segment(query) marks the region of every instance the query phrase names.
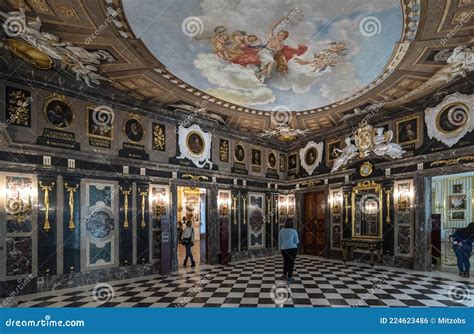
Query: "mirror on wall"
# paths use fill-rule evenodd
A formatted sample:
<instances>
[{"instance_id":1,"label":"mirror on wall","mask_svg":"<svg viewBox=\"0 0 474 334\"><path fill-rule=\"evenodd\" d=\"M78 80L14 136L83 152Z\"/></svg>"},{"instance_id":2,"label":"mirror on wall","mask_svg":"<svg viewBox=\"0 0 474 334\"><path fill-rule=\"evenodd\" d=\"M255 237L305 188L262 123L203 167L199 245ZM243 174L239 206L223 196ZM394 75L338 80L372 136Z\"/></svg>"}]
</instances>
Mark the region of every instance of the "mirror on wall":
<instances>
[{"instance_id":1,"label":"mirror on wall","mask_svg":"<svg viewBox=\"0 0 474 334\"><path fill-rule=\"evenodd\" d=\"M382 186L372 181L367 181L365 182L361 182L352 189L352 238L382 238Z\"/></svg>"}]
</instances>

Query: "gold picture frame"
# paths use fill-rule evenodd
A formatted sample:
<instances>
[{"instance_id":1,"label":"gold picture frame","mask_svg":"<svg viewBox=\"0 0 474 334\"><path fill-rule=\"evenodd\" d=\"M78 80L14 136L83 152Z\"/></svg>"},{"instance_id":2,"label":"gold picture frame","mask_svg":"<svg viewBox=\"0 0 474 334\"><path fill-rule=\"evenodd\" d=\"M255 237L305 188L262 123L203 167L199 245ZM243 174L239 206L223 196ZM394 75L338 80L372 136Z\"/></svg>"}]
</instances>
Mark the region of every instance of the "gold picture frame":
<instances>
[{"instance_id":1,"label":"gold picture frame","mask_svg":"<svg viewBox=\"0 0 474 334\"><path fill-rule=\"evenodd\" d=\"M239 142L235 145L234 150L234 157L235 161L240 162L238 163L243 163L245 159L246 153L244 145L241 143ZM241 152L242 152L242 156L239 159L238 155L238 151Z\"/></svg>"},{"instance_id":2,"label":"gold picture frame","mask_svg":"<svg viewBox=\"0 0 474 334\"><path fill-rule=\"evenodd\" d=\"M351 195L352 230L351 232L352 238L367 239L382 239L383 220L383 190L381 185L372 181L362 181L357 184L357 186L353 187ZM356 207L356 197L360 192L365 191L369 191L372 190L374 194L373 199L378 198L378 236L364 235L355 235L356 215L356 210L359 210Z\"/></svg>"},{"instance_id":3,"label":"gold picture frame","mask_svg":"<svg viewBox=\"0 0 474 334\"><path fill-rule=\"evenodd\" d=\"M126 138L130 141L135 143L139 143L142 142L145 137L146 132L143 123L138 115L134 114L129 114L127 118L126 117L123 123L122 130L122 131L125 137ZM140 138L135 138L135 140L130 137L127 129L129 121L135 121L140 125L141 129L141 133Z\"/></svg>"},{"instance_id":4,"label":"gold picture frame","mask_svg":"<svg viewBox=\"0 0 474 334\"><path fill-rule=\"evenodd\" d=\"M293 171L297 170L298 166L298 157L296 153L291 153L293 154L289 154L288 157L287 170L289 171ZM293 163L292 161L294 161L294 165Z\"/></svg>"},{"instance_id":5,"label":"gold picture frame","mask_svg":"<svg viewBox=\"0 0 474 334\"><path fill-rule=\"evenodd\" d=\"M326 161L329 163L331 163L337 159L335 158L331 158L331 156L333 149L330 147L337 143L339 144L337 148L340 149L341 149L342 144L342 140L338 139L336 140L328 141L326 147Z\"/></svg>"},{"instance_id":6,"label":"gold picture frame","mask_svg":"<svg viewBox=\"0 0 474 334\"><path fill-rule=\"evenodd\" d=\"M186 146L189 153L191 155L195 157L199 157L202 156L205 150L206 143L204 138L200 132L196 131L190 131L186 136ZM199 142L195 142L197 138ZM192 139L193 143L189 143Z\"/></svg>"},{"instance_id":7,"label":"gold picture frame","mask_svg":"<svg viewBox=\"0 0 474 334\"><path fill-rule=\"evenodd\" d=\"M72 109L66 96L58 93L53 93L47 97L43 105L43 114L46 122L54 128L60 130L64 130L70 128L75 119L75 115ZM57 114L59 111L61 107L67 115L67 116ZM52 122L52 117L57 117L57 123ZM65 124L65 126L60 126L57 124ZM52 106L53 102L56 105Z\"/></svg>"},{"instance_id":8,"label":"gold picture frame","mask_svg":"<svg viewBox=\"0 0 474 334\"><path fill-rule=\"evenodd\" d=\"M275 152L271 151L272 152L269 152L267 159L267 167L271 169L276 169L277 165L278 165L278 161L277 154ZM274 161L272 163L271 159L272 155L274 157Z\"/></svg>"},{"instance_id":9,"label":"gold picture frame","mask_svg":"<svg viewBox=\"0 0 474 334\"><path fill-rule=\"evenodd\" d=\"M251 164L252 166L261 167L262 165L262 150L258 148L252 147L251 150Z\"/></svg>"},{"instance_id":10,"label":"gold picture frame","mask_svg":"<svg viewBox=\"0 0 474 334\"><path fill-rule=\"evenodd\" d=\"M396 122L397 138L397 143L404 145L409 144L415 143L419 142L420 138L421 131L420 130L420 122L418 114L417 116L410 117L402 119ZM413 121L415 121L415 139L410 139L409 137L405 141L402 137L401 139L402 129L407 127L409 125L411 128L413 125ZM410 135L408 133L407 136L408 136Z\"/></svg>"}]
</instances>

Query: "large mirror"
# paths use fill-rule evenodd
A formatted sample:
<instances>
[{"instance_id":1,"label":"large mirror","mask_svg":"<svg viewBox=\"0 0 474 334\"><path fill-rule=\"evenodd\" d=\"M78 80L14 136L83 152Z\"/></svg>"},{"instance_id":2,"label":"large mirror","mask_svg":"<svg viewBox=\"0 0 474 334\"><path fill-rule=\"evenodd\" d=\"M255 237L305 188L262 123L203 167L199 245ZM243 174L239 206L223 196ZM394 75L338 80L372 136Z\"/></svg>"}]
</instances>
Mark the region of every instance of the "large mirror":
<instances>
[{"instance_id":1,"label":"large mirror","mask_svg":"<svg viewBox=\"0 0 474 334\"><path fill-rule=\"evenodd\" d=\"M352 190L352 238L361 238L382 239L382 186L372 181L359 182Z\"/></svg>"}]
</instances>

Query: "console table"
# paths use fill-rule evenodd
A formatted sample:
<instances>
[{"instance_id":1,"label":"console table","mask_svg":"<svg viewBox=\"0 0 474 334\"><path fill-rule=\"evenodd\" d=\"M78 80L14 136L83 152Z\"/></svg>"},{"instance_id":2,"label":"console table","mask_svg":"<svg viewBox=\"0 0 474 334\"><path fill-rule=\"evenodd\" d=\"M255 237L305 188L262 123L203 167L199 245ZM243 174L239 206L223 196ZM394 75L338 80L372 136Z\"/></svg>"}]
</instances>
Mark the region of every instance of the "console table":
<instances>
[{"instance_id":1,"label":"console table","mask_svg":"<svg viewBox=\"0 0 474 334\"><path fill-rule=\"evenodd\" d=\"M370 250L370 265L373 266L374 264L374 254L376 251L377 258L379 263L382 263L383 239L374 239L352 238L341 239L341 244L343 252L343 262L347 261L347 256L349 252L351 260L353 253L353 248L366 249Z\"/></svg>"}]
</instances>

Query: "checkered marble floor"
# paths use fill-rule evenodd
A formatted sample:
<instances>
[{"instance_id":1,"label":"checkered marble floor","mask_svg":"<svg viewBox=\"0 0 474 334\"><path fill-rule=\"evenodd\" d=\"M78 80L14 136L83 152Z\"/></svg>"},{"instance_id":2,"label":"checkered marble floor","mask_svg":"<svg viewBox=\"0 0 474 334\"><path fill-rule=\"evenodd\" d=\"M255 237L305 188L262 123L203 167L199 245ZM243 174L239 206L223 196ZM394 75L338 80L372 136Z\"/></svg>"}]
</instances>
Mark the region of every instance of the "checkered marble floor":
<instances>
[{"instance_id":1,"label":"checkered marble floor","mask_svg":"<svg viewBox=\"0 0 474 334\"><path fill-rule=\"evenodd\" d=\"M341 261L303 255L298 257L295 270L295 283L288 285L279 278L282 272L282 260L278 257L263 258L245 261L226 266L204 266L164 277L156 276L149 276L134 280L97 284L99 285L17 297L17 307L371 307L378 306L401 307L407 306L414 307L474 306L474 280L448 274L419 272L379 266L372 268L367 265L352 263L343 264Z\"/></svg>"}]
</instances>

